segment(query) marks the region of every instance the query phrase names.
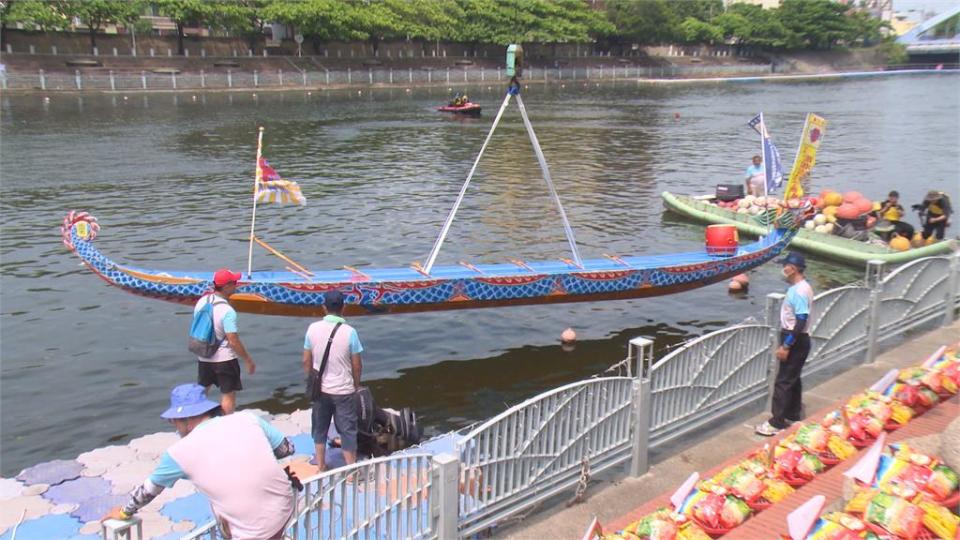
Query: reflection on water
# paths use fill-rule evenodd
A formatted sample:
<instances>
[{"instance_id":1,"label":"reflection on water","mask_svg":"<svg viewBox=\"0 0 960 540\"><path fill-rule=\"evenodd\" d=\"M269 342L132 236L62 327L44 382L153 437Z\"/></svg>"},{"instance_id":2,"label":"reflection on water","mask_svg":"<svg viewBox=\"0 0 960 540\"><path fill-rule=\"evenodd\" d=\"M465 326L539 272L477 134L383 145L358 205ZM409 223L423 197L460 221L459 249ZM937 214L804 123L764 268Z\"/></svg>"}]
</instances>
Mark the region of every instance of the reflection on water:
<instances>
[{"instance_id":1,"label":"reflection on water","mask_svg":"<svg viewBox=\"0 0 960 540\"><path fill-rule=\"evenodd\" d=\"M264 154L284 177L298 180L309 203L303 208L261 207L257 234L310 268L397 266L424 259L492 121L492 112L478 119L458 119L432 110L449 95L444 89L366 89L362 91L204 94L2 96L1 140L3 196L0 200L2 304L2 474L9 475L38 460L74 456L90 448L166 428L158 418L171 386L194 379L196 366L184 345L190 308L142 299L105 286L62 248L57 227L68 209L85 209L101 219L100 249L116 261L153 269L244 268L257 126L266 126ZM806 112L815 111L831 121L813 179L817 185L859 190L876 198L896 187L910 204L930 188L944 189L960 201L957 183L957 77L941 76L853 82L726 86L651 87L634 84L535 86L527 90L526 103L584 257L662 253L701 249L703 227L663 215L660 191L705 192L718 182L738 182L758 142L745 122L761 109L788 162ZM596 373L623 358L629 337L654 336L661 347L762 313L765 294L784 289L777 267L755 270L747 297L730 298L722 285L656 299L352 319L365 345L365 377L384 406L414 406L432 431L466 426L543 390ZM510 110L490 144L437 264L567 257L568 253L558 214L547 193L516 110ZM306 319L240 315L240 332L258 364L257 375L245 378L241 402L277 412L304 405L299 358ZM861 277L859 271L812 259L809 270L818 291ZM582 339L574 353L563 353L556 345L561 329L575 327ZM489 86L466 88L490 111L501 99L500 90ZM256 254L256 268L283 268L262 251Z\"/></svg>"}]
</instances>

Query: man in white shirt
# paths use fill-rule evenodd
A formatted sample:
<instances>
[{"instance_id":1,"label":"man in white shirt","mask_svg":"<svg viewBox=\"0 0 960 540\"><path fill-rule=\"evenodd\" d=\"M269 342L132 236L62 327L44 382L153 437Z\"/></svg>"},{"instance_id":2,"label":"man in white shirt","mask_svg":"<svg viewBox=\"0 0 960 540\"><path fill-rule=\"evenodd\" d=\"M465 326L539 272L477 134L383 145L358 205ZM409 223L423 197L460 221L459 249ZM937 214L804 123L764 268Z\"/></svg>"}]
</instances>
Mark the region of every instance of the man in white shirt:
<instances>
[{"instance_id":1,"label":"man in white shirt","mask_svg":"<svg viewBox=\"0 0 960 540\"><path fill-rule=\"evenodd\" d=\"M254 375L256 365L240 340L238 332L236 311L230 306L228 300L235 292L241 275L224 268L217 271L214 276L214 291L200 298L194 309L195 314L208 303L213 303L213 321L216 338L221 343L218 349L210 358L198 357L198 384L209 390L210 386L217 386L221 393L221 407L224 414L232 414L236 407L236 391L243 389L238 357L244 360L248 374Z\"/></svg>"},{"instance_id":2,"label":"man in white shirt","mask_svg":"<svg viewBox=\"0 0 960 540\"><path fill-rule=\"evenodd\" d=\"M171 406L161 416L173 424L181 438L163 453L159 463L151 475L131 492L129 502L113 509L102 519L126 520L179 480L188 479L208 498L225 537L240 540L280 539L295 509L295 495L293 489L300 482L276 461L294 453L294 445L281 432L264 420L246 411L228 416L220 416L218 404L206 399L204 388L193 383L175 387L171 393Z\"/></svg>"},{"instance_id":3,"label":"man in white shirt","mask_svg":"<svg viewBox=\"0 0 960 540\"><path fill-rule=\"evenodd\" d=\"M748 195L760 196L764 195L766 179L762 158L759 154L752 157L752 165L746 169L746 186Z\"/></svg>"},{"instance_id":4,"label":"man in white shirt","mask_svg":"<svg viewBox=\"0 0 960 540\"><path fill-rule=\"evenodd\" d=\"M342 315L344 298L338 290L325 293L324 304L327 314L322 320L315 322L308 327L304 342L302 359L303 369L309 380L308 395L312 402L312 436L315 444L316 462L321 471L325 470L325 449L329 427L332 418L340 435L344 458L347 464L355 463L357 456L358 417L354 394L360 387L362 364L361 353L363 349L355 329L346 323Z\"/></svg>"}]
</instances>

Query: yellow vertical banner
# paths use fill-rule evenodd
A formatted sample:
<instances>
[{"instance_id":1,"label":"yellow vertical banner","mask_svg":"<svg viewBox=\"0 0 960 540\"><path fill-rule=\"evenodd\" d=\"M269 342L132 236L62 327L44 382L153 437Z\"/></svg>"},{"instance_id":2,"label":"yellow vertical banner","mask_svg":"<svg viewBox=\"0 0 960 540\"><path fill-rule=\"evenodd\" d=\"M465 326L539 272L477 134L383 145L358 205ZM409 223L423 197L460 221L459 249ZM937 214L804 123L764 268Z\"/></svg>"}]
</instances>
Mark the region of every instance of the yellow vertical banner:
<instances>
[{"instance_id":1,"label":"yellow vertical banner","mask_svg":"<svg viewBox=\"0 0 960 540\"><path fill-rule=\"evenodd\" d=\"M804 192L801 183L806 180L816 161L816 154L825 132L827 122L824 118L808 112L796 158L787 183L784 194L784 199L803 197Z\"/></svg>"}]
</instances>

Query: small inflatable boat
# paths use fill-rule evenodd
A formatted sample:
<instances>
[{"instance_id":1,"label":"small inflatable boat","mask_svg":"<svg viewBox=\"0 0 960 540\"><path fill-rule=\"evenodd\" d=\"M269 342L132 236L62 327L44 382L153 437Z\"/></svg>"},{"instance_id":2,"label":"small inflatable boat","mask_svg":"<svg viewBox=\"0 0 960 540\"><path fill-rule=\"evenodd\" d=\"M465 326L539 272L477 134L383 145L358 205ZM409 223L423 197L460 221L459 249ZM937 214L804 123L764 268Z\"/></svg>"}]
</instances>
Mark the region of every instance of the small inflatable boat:
<instances>
[{"instance_id":1,"label":"small inflatable boat","mask_svg":"<svg viewBox=\"0 0 960 540\"><path fill-rule=\"evenodd\" d=\"M482 107L478 103L468 102L459 106L447 105L440 107L437 110L441 112L447 112L461 114L480 115Z\"/></svg>"}]
</instances>

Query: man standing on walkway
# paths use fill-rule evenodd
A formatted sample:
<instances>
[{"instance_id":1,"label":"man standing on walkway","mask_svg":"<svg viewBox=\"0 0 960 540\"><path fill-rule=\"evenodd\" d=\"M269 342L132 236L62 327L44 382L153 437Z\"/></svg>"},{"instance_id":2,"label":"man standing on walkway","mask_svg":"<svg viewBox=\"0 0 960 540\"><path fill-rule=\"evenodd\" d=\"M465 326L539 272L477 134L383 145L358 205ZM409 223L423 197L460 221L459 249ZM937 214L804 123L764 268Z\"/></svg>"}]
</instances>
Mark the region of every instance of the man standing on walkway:
<instances>
[{"instance_id":1,"label":"man standing on walkway","mask_svg":"<svg viewBox=\"0 0 960 540\"><path fill-rule=\"evenodd\" d=\"M213 304L213 322L216 339L221 343L216 352L210 358L198 357L198 384L209 390L210 386L216 385L221 393L220 405L224 414L232 414L236 407L236 392L243 389L238 357L243 359L246 365L248 374L254 375L256 365L240 340L238 332L236 311L230 306L228 300L235 292L241 275L224 268L217 271L214 276L214 292L204 296L196 303L194 313L199 312L208 302Z\"/></svg>"},{"instance_id":2,"label":"man standing on walkway","mask_svg":"<svg viewBox=\"0 0 960 540\"><path fill-rule=\"evenodd\" d=\"M754 428L757 435L772 436L802 418L802 388L801 379L802 371L811 347L808 331L811 321L811 313L814 297L814 292L804 276L805 260L803 256L797 253L790 253L780 261L783 266L782 273L789 285L780 313L781 324L780 345L776 351L776 357L779 361L772 402L772 418Z\"/></svg>"},{"instance_id":3,"label":"man standing on walkway","mask_svg":"<svg viewBox=\"0 0 960 540\"><path fill-rule=\"evenodd\" d=\"M355 463L357 457L358 417L354 394L360 387L362 366L361 353L363 349L355 329L347 324L342 315L344 298L338 290L325 293L324 304L327 314L322 320L315 322L308 327L304 343L302 361L304 373L308 378L308 393L312 402L312 437L315 443L316 463L321 471L326 470L325 451L328 431L332 417L340 435L343 454L347 464Z\"/></svg>"},{"instance_id":4,"label":"man standing on walkway","mask_svg":"<svg viewBox=\"0 0 960 540\"><path fill-rule=\"evenodd\" d=\"M134 489L127 504L113 509L102 519L126 520L167 488L172 487L179 479L188 479L209 499L214 513L226 538L245 539L279 539L294 511L294 492L292 487L299 482L280 466L277 460L294 454L294 445L281 432L262 419L246 411L227 416L219 416L219 404L206 399L204 387L194 384L184 384L173 389L169 408L160 416L174 424L181 438L162 455L159 464L142 485Z\"/></svg>"}]
</instances>

